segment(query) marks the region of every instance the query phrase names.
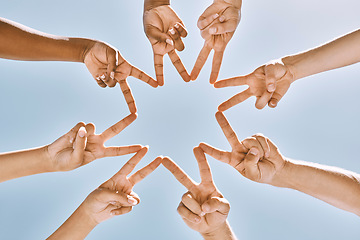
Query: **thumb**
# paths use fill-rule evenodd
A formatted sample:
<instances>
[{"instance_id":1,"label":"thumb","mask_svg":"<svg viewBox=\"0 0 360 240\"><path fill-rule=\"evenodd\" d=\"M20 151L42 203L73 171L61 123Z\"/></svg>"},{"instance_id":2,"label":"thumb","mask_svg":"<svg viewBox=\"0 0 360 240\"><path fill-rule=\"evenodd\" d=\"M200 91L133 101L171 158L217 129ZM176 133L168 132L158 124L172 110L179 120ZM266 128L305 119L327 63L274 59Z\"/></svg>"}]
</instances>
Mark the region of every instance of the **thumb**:
<instances>
[{"instance_id":1,"label":"thumb","mask_svg":"<svg viewBox=\"0 0 360 240\"><path fill-rule=\"evenodd\" d=\"M157 28L153 26L147 26L146 30L145 31L148 38L151 38L159 42L165 42L170 45L174 46L174 42L173 41L169 35L161 31Z\"/></svg>"},{"instance_id":2,"label":"thumb","mask_svg":"<svg viewBox=\"0 0 360 240\"><path fill-rule=\"evenodd\" d=\"M211 213L217 211L221 213L222 214L226 215L229 213L230 209L230 205L228 201L224 198L220 197L213 197L203 203L201 207L202 207L202 211L205 213Z\"/></svg>"},{"instance_id":3,"label":"thumb","mask_svg":"<svg viewBox=\"0 0 360 240\"><path fill-rule=\"evenodd\" d=\"M260 171L258 165L259 159L260 161L260 154L258 149L254 147L252 148L251 148L245 157L244 161L244 165L245 171L243 172L245 177L246 177L253 181L259 181L261 177Z\"/></svg>"},{"instance_id":4,"label":"thumb","mask_svg":"<svg viewBox=\"0 0 360 240\"><path fill-rule=\"evenodd\" d=\"M275 91L276 87L276 81L275 70L276 72L275 65L273 64L269 64L271 65L266 65L264 71L265 69L265 79L266 87L267 91L271 93Z\"/></svg>"},{"instance_id":5,"label":"thumb","mask_svg":"<svg viewBox=\"0 0 360 240\"><path fill-rule=\"evenodd\" d=\"M83 158L86 145L87 137L86 138L87 133L85 127L81 127L77 133L75 140L74 146L74 150L72 154L73 161L80 164L81 163L83 162Z\"/></svg>"}]
</instances>

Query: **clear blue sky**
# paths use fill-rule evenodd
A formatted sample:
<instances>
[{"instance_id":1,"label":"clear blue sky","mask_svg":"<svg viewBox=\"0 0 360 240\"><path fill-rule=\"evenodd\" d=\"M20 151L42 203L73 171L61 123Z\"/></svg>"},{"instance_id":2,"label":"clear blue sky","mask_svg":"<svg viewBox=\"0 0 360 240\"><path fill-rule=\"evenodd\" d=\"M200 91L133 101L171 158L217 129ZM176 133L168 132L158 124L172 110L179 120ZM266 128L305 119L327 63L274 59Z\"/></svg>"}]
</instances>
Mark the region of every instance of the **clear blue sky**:
<instances>
[{"instance_id":1,"label":"clear blue sky","mask_svg":"<svg viewBox=\"0 0 360 240\"><path fill-rule=\"evenodd\" d=\"M360 173L358 150L359 144L359 64L314 76L295 82L277 109L256 110L253 98L225 112L241 140L258 132L264 133L276 143L284 155L296 159L337 166ZM111 89L100 89L82 64L54 62L25 62L0 60L1 79L0 96L0 152L36 147L50 143L68 131L79 121L94 122L99 133L128 114L128 110L119 88ZM139 166L143 166L159 155L170 155L194 180L199 180L197 165L191 149L203 141L223 149L230 149L214 117L216 106L243 88L215 89L209 85L210 61L206 64L197 81L185 84L166 56L165 61L165 87L154 89L135 79L129 80L139 111L139 118L120 135L109 141L107 145L120 145L137 144L150 145L150 150ZM360 2L356 0L331 1L325 0L243 0L242 20L225 53L220 79L249 73L269 60L308 49L358 28L360 21ZM255 183L244 178L230 167L208 157L217 187L232 204L229 220L239 239L253 240L274 239L278 240L329 239L357 239L360 233L358 217L298 192ZM128 61L154 76L152 50L142 28L142 1L107 0L103 1L86 0L40 1L13 0L0 3L0 16L13 20L42 31L58 35L88 37L105 41L117 47ZM90 192L115 173L130 156L102 159L72 172L44 174L17 179L0 184L0 239L44 239L63 223ZM87 239L173 239L202 239L199 235L186 226L175 211L185 189L161 166L134 189L143 201L129 214L114 218L97 226ZM189 34L185 41L186 49L179 54L190 72L203 43L196 25L197 18L211 1L172 0L172 5L187 26Z\"/></svg>"}]
</instances>

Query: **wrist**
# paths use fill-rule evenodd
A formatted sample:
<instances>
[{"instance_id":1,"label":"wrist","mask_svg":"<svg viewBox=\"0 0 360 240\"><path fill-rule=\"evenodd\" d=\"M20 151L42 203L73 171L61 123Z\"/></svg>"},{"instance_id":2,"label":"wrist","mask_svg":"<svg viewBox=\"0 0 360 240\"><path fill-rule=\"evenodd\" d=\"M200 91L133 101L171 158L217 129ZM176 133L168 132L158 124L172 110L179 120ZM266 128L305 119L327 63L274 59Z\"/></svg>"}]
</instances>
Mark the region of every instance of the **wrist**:
<instances>
[{"instance_id":1,"label":"wrist","mask_svg":"<svg viewBox=\"0 0 360 240\"><path fill-rule=\"evenodd\" d=\"M170 0L145 0L144 3L144 12L160 6L169 5L170 5Z\"/></svg>"},{"instance_id":2,"label":"wrist","mask_svg":"<svg viewBox=\"0 0 360 240\"><path fill-rule=\"evenodd\" d=\"M284 158L284 163L281 169L275 174L271 183L270 184L277 187L288 188L292 188L291 180L292 174L293 169L295 164L289 159Z\"/></svg>"},{"instance_id":3,"label":"wrist","mask_svg":"<svg viewBox=\"0 0 360 240\"><path fill-rule=\"evenodd\" d=\"M78 212L78 214L84 222L86 226L90 229L92 229L96 227L96 226L100 223L96 221L93 216L89 211L87 211L86 203L83 202L78 208L76 211Z\"/></svg>"},{"instance_id":4,"label":"wrist","mask_svg":"<svg viewBox=\"0 0 360 240\"><path fill-rule=\"evenodd\" d=\"M300 66L304 65L302 64L307 61L305 58L307 56L303 56L302 54L298 54L296 55L288 56L284 57L281 59L283 63L289 70L293 76L293 78L292 82L305 77L309 75L304 71L304 68Z\"/></svg>"},{"instance_id":5,"label":"wrist","mask_svg":"<svg viewBox=\"0 0 360 240\"><path fill-rule=\"evenodd\" d=\"M94 45L98 41L90 39L82 38L70 38L69 41L74 47L75 51L74 52L74 56L75 62L79 62L84 63L84 60L86 55Z\"/></svg>"},{"instance_id":6,"label":"wrist","mask_svg":"<svg viewBox=\"0 0 360 240\"><path fill-rule=\"evenodd\" d=\"M85 239L86 236L95 228L97 224L91 220L82 205L80 205L70 217L48 238L48 240L57 239L55 240L62 239Z\"/></svg>"},{"instance_id":7,"label":"wrist","mask_svg":"<svg viewBox=\"0 0 360 240\"><path fill-rule=\"evenodd\" d=\"M240 11L242 4L242 0L214 0L214 4L216 2L225 2L229 4L234 6L234 7L239 9Z\"/></svg>"},{"instance_id":8,"label":"wrist","mask_svg":"<svg viewBox=\"0 0 360 240\"><path fill-rule=\"evenodd\" d=\"M200 233L205 240L216 240L220 239L227 240L231 240L236 239L234 234L233 233L229 224L226 219L226 221L223 223L218 227L208 232Z\"/></svg>"},{"instance_id":9,"label":"wrist","mask_svg":"<svg viewBox=\"0 0 360 240\"><path fill-rule=\"evenodd\" d=\"M53 172L57 171L55 169L54 163L53 163L49 153L48 150L49 145L47 145L40 148L39 149L40 153L41 165L45 173L46 172Z\"/></svg>"}]
</instances>

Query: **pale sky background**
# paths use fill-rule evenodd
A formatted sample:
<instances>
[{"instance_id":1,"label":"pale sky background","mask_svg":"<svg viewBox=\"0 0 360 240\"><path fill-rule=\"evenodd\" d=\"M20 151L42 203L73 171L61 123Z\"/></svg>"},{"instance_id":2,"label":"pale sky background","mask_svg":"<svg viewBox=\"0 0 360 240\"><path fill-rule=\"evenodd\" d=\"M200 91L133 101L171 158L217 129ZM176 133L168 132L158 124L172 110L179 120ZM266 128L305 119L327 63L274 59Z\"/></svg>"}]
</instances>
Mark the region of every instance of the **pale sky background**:
<instances>
[{"instance_id":1,"label":"pale sky background","mask_svg":"<svg viewBox=\"0 0 360 240\"><path fill-rule=\"evenodd\" d=\"M260 131L274 141L284 155L293 158L341 167L360 173L359 148L359 64L314 76L295 82L276 109L256 110L253 98L225 112L240 140ZM0 114L0 152L19 150L49 144L68 131L79 121L94 122L99 133L129 114L128 109L119 88L101 90L81 63L1 61ZM226 150L230 148L214 117L218 105L243 88L214 89L208 82L211 64L207 62L197 81L190 83L184 83L166 56L165 58L165 87L154 89L134 78L128 79L138 106L138 119L118 136L107 142L107 146L135 144L150 145L150 150L138 167L144 166L159 155L169 155L195 180L200 180L197 165L191 149L203 141ZM267 61L311 48L359 28L360 18L360 1L356 0L243 0L242 20L225 53L220 79L249 73ZM251 182L227 165L208 157L217 187L231 203L229 221L239 239L249 240L357 239L360 233L358 217L299 192ZM152 49L143 31L142 21L143 1L95 0L32 1L14 0L0 3L0 16L7 18L42 31L58 35L86 37L102 40L116 46L129 62L154 76ZM65 221L89 193L114 174L132 156L100 159L82 168L69 172L37 175L0 183L0 239L45 239ZM200 235L187 227L175 211L185 190L163 166L134 188L143 201L130 213L102 223L91 232L87 239L173 239L201 239ZM184 22L189 32L185 42L186 48L180 55L189 73L204 42L196 26L197 19L211 1L172 0L172 6Z\"/></svg>"}]
</instances>

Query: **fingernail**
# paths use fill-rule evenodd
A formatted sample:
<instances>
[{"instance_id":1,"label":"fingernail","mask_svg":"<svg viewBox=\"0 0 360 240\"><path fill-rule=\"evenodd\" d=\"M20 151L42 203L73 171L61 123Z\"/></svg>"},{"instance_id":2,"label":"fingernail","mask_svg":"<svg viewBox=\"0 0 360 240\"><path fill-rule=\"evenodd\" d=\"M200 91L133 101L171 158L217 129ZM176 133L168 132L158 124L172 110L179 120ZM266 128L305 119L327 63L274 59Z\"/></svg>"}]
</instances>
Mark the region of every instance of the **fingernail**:
<instances>
[{"instance_id":1,"label":"fingernail","mask_svg":"<svg viewBox=\"0 0 360 240\"><path fill-rule=\"evenodd\" d=\"M104 80L106 76L104 75L106 74L104 74L99 77L101 78L99 79Z\"/></svg>"},{"instance_id":2,"label":"fingernail","mask_svg":"<svg viewBox=\"0 0 360 240\"><path fill-rule=\"evenodd\" d=\"M269 84L268 86L268 90L269 92L273 92L275 89L275 85L273 84Z\"/></svg>"},{"instance_id":3,"label":"fingernail","mask_svg":"<svg viewBox=\"0 0 360 240\"><path fill-rule=\"evenodd\" d=\"M173 41L170 39L166 39L166 43L167 43L172 46L174 45Z\"/></svg>"},{"instance_id":4,"label":"fingernail","mask_svg":"<svg viewBox=\"0 0 360 240\"><path fill-rule=\"evenodd\" d=\"M275 103L271 101L270 104L272 107L276 107L276 104Z\"/></svg>"},{"instance_id":5,"label":"fingernail","mask_svg":"<svg viewBox=\"0 0 360 240\"><path fill-rule=\"evenodd\" d=\"M179 28L179 24L177 22L174 26L175 28Z\"/></svg>"},{"instance_id":6,"label":"fingernail","mask_svg":"<svg viewBox=\"0 0 360 240\"><path fill-rule=\"evenodd\" d=\"M215 34L217 32L217 28L215 27L211 28L209 30L210 35L211 34Z\"/></svg>"},{"instance_id":7,"label":"fingernail","mask_svg":"<svg viewBox=\"0 0 360 240\"><path fill-rule=\"evenodd\" d=\"M128 196L128 203L132 205L136 205L137 204L137 200L130 196Z\"/></svg>"},{"instance_id":8,"label":"fingernail","mask_svg":"<svg viewBox=\"0 0 360 240\"><path fill-rule=\"evenodd\" d=\"M81 127L79 130L78 135L79 137L83 138L85 136L86 132L85 127Z\"/></svg>"},{"instance_id":9,"label":"fingernail","mask_svg":"<svg viewBox=\"0 0 360 240\"><path fill-rule=\"evenodd\" d=\"M114 79L115 75L115 72L111 72L110 74L110 78L113 79Z\"/></svg>"},{"instance_id":10,"label":"fingernail","mask_svg":"<svg viewBox=\"0 0 360 240\"><path fill-rule=\"evenodd\" d=\"M198 215L201 217L202 217L207 213L202 212ZM205 208L205 210L206 210L206 209ZM207 210L208 210L208 209L207 208Z\"/></svg>"},{"instance_id":11,"label":"fingernail","mask_svg":"<svg viewBox=\"0 0 360 240\"><path fill-rule=\"evenodd\" d=\"M100 81L100 77L97 77L96 80Z\"/></svg>"},{"instance_id":12,"label":"fingernail","mask_svg":"<svg viewBox=\"0 0 360 240\"><path fill-rule=\"evenodd\" d=\"M219 14L215 13L217 14L212 15L212 18L215 19L219 17Z\"/></svg>"},{"instance_id":13,"label":"fingernail","mask_svg":"<svg viewBox=\"0 0 360 240\"><path fill-rule=\"evenodd\" d=\"M196 221L197 223L201 221L201 218L199 217L195 217L194 221L195 219L195 223Z\"/></svg>"},{"instance_id":14,"label":"fingernail","mask_svg":"<svg viewBox=\"0 0 360 240\"><path fill-rule=\"evenodd\" d=\"M224 22L225 20L225 16L222 15L219 19L220 22Z\"/></svg>"},{"instance_id":15,"label":"fingernail","mask_svg":"<svg viewBox=\"0 0 360 240\"><path fill-rule=\"evenodd\" d=\"M256 156L257 154L257 150L254 149L250 149L249 153Z\"/></svg>"},{"instance_id":16,"label":"fingernail","mask_svg":"<svg viewBox=\"0 0 360 240\"><path fill-rule=\"evenodd\" d=\"M171 34L175 34L175 30L172 28L170 28L169 31Z\"/></svg>"}]
</instances>

